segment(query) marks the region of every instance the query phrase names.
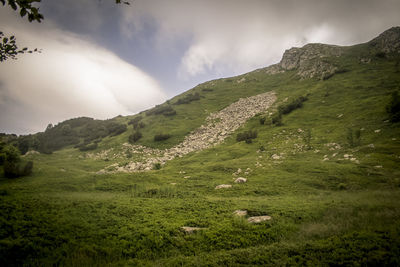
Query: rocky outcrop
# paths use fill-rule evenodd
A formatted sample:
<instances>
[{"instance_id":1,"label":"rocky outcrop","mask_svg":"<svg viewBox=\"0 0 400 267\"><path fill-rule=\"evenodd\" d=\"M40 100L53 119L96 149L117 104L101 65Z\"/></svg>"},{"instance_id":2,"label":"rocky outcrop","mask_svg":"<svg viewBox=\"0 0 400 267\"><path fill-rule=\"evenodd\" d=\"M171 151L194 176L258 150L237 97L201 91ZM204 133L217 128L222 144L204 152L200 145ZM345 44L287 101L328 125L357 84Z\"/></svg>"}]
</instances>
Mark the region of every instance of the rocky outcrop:
<instances>
[{"instance_id":1,"label":"rocky outcrop","mask_svg":"<svg viewBox=\"0 0 400 267\"><path fill-rule=\"evenodd\" d=\"M368 44L376 49L385 53L400 53L400 27L393 27L381 34L377 37L370 41Z\"/></svg>"},{"instance_id":2,"label":"rocky outcrop","mask_svg":"<svg viewBox=\"0 0 400 267\"><path fill-rule=\"evenodd\" d=\"M323 79L335 73L338 68L325 59L331 57L337 57L341 56L343 52L343 48L339 46L315 43L313 44L308 44L300 48L295 47L285 51L285 52L279 65L283 70L297 70L297 74L302 78L316 78Z\"/></svg>"}]
</instances>

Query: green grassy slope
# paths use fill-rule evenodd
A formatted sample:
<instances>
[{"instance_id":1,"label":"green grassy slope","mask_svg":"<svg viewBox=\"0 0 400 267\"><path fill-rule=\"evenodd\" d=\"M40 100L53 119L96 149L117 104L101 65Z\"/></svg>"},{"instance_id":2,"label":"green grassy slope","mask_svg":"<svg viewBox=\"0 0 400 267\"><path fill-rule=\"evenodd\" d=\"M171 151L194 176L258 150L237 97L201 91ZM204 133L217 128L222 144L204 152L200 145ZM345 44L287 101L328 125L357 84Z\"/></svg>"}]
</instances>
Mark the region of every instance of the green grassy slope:
<instances>
[{"instance_id":1,"label":"green grassy slope","mask_svg":"<svg viewBox=\"0 0 400 267\"><path fill-rule=\"evenodd\" d=\"M187 133L201 125L208 113L220 110L239 98L272 90L278 95L277 105L301 95L309 94L303 107L283 116L283 125L259 124L261 114L248 121L238 132L255 129L259 136L250 144L236 141L235 135L228 138L223 144L170 161L160 170L137 173L95 174L98 170L115 162L122 164L130 159L116 157L106 161L85 157L85 153L69 148L55 152L51 155L30 155L36 167L32 176L10 180L0 179L0 261L9 265L29 265L94 266L115 265L166 266L267 265L400 265L400 207L400 129L399 124L389 122L385 108L393 91L400 89L400 56L385 58L374 55L367 45L345 48L344 56L327 59L346 72L336 74L326 80L300 79L294 70L268 76L263 69L236 77L208 82L198 86L188 93L198 92L202 98L189 104L172 105L177 112L176 116L142 116L146 124L140 144L161 148L173 146L181 141ZM129 131L120 135L103 139L96 152L113 147L118 154L118 147L128 139ZM239 209L248 211L248 216L269 215L272 220L258 224L248 224L245 218L233 217L233 212ZM361 131L360 145L350 146L347 139L348 129ZM174 136L163 143L152 142L153 135L161 131ZM187 235L179 228L183 226L202 227L206 229ZM233 184L238 167L243 171L238 176L249 178L246 184ZM215 185L232 184L232 188L215 190ZM373 59L368 63L359 63L367 54ZM308 130L312 134L308 145L306 136ZM131 119L122 117L117 119L126 123ZM182 95L169 101L173 104ZM244 76L247 81L238 83Z\"/></svg>"}]
</instances>

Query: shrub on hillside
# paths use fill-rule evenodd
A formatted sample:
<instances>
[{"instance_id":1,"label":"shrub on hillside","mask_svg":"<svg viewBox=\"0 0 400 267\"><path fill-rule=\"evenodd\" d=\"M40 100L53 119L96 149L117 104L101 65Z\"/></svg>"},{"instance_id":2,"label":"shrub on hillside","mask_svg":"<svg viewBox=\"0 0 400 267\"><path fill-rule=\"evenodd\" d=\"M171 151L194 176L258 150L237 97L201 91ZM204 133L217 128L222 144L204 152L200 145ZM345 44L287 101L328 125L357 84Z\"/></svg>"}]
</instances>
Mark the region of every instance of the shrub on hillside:
<instances>
[{"instance_id":1,"label":"shrub on hillside","mask_svg":"<svg viewBox=\"0 0 400 267\"><path fill-rule=\"evenodd\" d=\"M347 131L347 137L346 135L348 145L351 147L359 146L361 143L361 131L358 129L354 131L350 128L348 128Z\"/></svg>"},{"instance_id":2,"label":"shrub on hillside","mask_svg":"<svg viewBox=\"0 0 400 267\"><path fill-rule=\"evenodd\" d=\"M168 139L172 136L168 134L158 134L154 136L154 141L163 141Z\"/></svg>"},{"instance_id":3,"label":"shrub on hillside","mask_svg":"<svg viewBox=\"0 0 400 267\"><path fill-rule=\"evenodd\" d=\"M127 130L127 126L125 124L121 124L114 122L110 122L106 127L110 136L115 136L120 134L126 131Z\"/></svg>"},{"instance_id":4,"label":"shrub on hillside","mask_svg":"<svg viewBox=\"0 0 400 267\"><path fill-rule=\"evenodd\" d=\"M272 124L276 126L280 126L283 125L282 120L282 114L278 112L279 113L277 113L273 116L271 120Z\"/></svg>"},{"instance_id":5,"label":"shrub on hillside","mask_svg":"<svg viewBox=\"0 0 400 267\"><path fill-rule=\"evenodd\" d=\"M147 117L148 116L153 115L158 115L171 116L176 115L176 111L170 106L169 105L165 105L163 106L157 106L154 108L146 112Z\"/></svg>"},{"instance_id":6,"label":"shrub on hillside","mask_svg":"<svg viewBox=\"0 0 400 267\"><path fill-rule=\"evenodd\" d=\"M283 104L278 107L278 112L282 114L283 115L288 114L294 110L302 107L304 101L305 102L308 98L305 96L301 96L297 98L286 104Z\"/></svg>"},{"instance_id":7,"label":"shrub on hillside","mask_svg":"<svg viewBox=\"0 0 400 267\"><path fill-rule=\"evenodd\" d=\"M25 163L21 160L20 155L20 153L17 148L13 146L8 145L4 147L2 153L4 158L3 162L4 176L8 178L14 178L22 176L26 176L31 174L33 167L33 162L31 161Z\"/></svg>"},{"instance_id":8,"label":"shrub on hillside","mask_svg":"<svg viewBox=\"0 0 400 267\"><path fill-rule=\"evenodd\" d=\"M134 133L130 135L128 139L129 143L133 144L134 143L138 141L138 140L142 138L142 133L138 131L135 131Z\"/></svg>"},{"instance_id":9,"label":"shrub on hillside","mask_svg":"<svg viewBox=\"0 0 400 267\"><path fill-rule=\"evenodd\" d=\"M176 105L187 104L193 101L200 100L200 94L197 92L193 94L188 94L186 95L182 98L178 99L176 103L174 104Z\"/></svg>"},{"instance_id":10,"label":"shrub on hillside","mask_svg":"<svg viewBox=\"0 0 400 267\"><path fill-rule=\"evenodd\" d=\"M238 142L243 141L245 141L247 143L252 143L252 139L258 138L257 137L257 133L258 132L249 130L249 131L244 132L240 133L238 133L236 139Z\"/></svg>"},{"instance_id":11,"label":"shrub on hillside","mask_svg":"<svg viewBox=\"0 0 400 267\"><path fill-rule=\"evenodd\" d=\"M266 118L267 117L261 117L259 120L260 124L263 125L265 124Z\"/></svg>"},{"instance_id":12,"label":"shrub on hillside","mask_svg":"<svg viewBox=\"0 0 400 267\"><path fill-rule=\"evenodd\" d=\"M138 123L142 120L142 116L138 116L132 119L128 122L128 125L133 125Z\"/></svg>"},{"instance_id":13,"label":"shrub on hillside","mask_svg":"<svg viewBox=\"0 0 400 267\"><path fill-rule=\"evenodd\" d=\"M387 112L389 113L390 119L393 122L399 122L400 120L400 97L397 91L396 91L392 93L390 101L386 108Z\"/></svg>"},{"instance_id":14,"label":"shrub on hillside","mask_svg":"<svg viewBox=\"0 0 400 267\"><path fill-rule=\"evenodd\" d=\"M82 151L88 151L96 149L98 146L98 144L96 143L91 143L87 144L84 144L79 147L79 150Z\"/></svg>"}]
</instances>

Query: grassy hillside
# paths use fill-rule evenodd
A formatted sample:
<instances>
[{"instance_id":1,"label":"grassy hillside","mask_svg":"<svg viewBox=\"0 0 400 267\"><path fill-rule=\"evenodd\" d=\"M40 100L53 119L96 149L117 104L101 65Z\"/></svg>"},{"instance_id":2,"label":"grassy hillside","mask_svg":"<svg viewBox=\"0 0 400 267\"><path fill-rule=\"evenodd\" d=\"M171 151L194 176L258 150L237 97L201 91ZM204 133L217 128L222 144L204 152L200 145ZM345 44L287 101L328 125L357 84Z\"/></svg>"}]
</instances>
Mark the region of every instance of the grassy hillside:
<instances>
[{"instance_id":1,"label":"grassy hillside","mask_svg":"<svg viewBox=\"0 0 400 267\"><path fill-rule=\"evenodd\" d=\"M390 121L386 109L393 91L400 91L400 56L396 54L380 54L369 44L343 48L342 56L328 56L323 59L336 67L335 73L323 78L300 78L296 69L268 75L268 68L235 77L207 82L165 103L177 111L173 116L139 114L145 127L140 130L144 136L136 143L160 149L175 146L190 132L200 126L209 113L220 110L240 98L274 90L278 98L272 109L249 120L237 133L249 130L257 131L257 138L248 143L236 141L236 134L227 138L223 144L169 161L162 169L145 172L96 174L97 171L113 163L122 166L135 159L121 154L122 145L133 131L132 125L122 134L104 137L91 155L113 148L106 158L91 156L72 147L67 147L51 154L32 154L25 157L34 161L34 173L28 177L0 180L0 260L7 265L50 265L73 266L136 265L143 266L290 265L400 265L400 259L400 189L400 125ZM302 107L282 116L282 126L273 125L269 114L300 96L308 96ZM247 223L247 216L270 215L273 219L257 224ZM156 143L153 138L156 133L168 133L172 138ZM204 228L191 234L182 231L183 226ZM176 105L180 98L183 103L197 93L201 98L185 104ZM127 125L133 116L116 118L116 122ZM235 184L234 179L241 176L248 179L247 183ZM246 210L248 215L240 217L234 215L234 210ZM219 184L231 184L232 188L214 189ZM265 118L265 124L260 123L260 118Z\"/></svg>"}]
</instances>

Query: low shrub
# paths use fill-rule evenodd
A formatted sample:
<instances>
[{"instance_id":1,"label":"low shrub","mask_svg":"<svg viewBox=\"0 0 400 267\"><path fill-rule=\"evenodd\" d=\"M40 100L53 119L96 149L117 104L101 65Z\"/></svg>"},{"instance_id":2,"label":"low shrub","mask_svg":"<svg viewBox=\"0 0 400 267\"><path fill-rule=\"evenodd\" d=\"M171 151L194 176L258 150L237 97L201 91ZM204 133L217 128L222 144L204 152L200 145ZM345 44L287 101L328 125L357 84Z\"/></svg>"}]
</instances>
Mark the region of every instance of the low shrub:
<instances>
[{"instance_id":1,"label":"low shrub","mask_svg":"<svg viewBox=\"0 0 400 267\"><path fill-rule=\"evenodd\" d=\"M29 161L24 164L21 163L23 162L18 162L10 161L6 160L4 163L4 176L8 178L15 178L23 176L27 176L31 174L32 172L33 166L33 162Z\"/></svg>"},{"instance_id":2,"label":"low shrub","mask_svg":"<svg viewBox=\"0 0 400 267\"><path fill-rule=\"evenodd\" d=\"M88 144L84 144L80 146L79 145L79 150L82 151L88 151L96 149L98 146L98 144L96 143L90 143Z\"/></svg>"},{"instance_id":3,"label":"low shrub","mask_svg":"<svg viewBox=\"0 0 400 267\"><path fill-rule=\"evenodd\" d=\"M389 114L391 122L399 122L400 120L400 97L397 91L396 91L392 93L390 101L386 108L386 109Z\"/></svg>"},{"instance_id":4,"label":"low shrub","mask_svg":"<svg viewBox=\"0 0 400 267\"><path fill-rule=\"evenodd\" d=\"M277 113L273 116L271 120L272 124L276 126L280 126L283 125L282 120L282 114L278 112L279 113Z\"/></svg>"},{"instance_id":5,"label":"low shrub","mask_svg":"<svg viewBox=\"0 0 400 267\"><path fill-rule=\"evenodd\" d=\"M267 117L261 117L259 120L260 124L263 125L265 124L266 118Z\"/></svg>"},{"instance_id":6,"label":"low shrub","mask_svg":"<svg viewBox=\"0 0 400 267\"><path fill-rule=\"evenodd\" d=\"M361 131L358 129L354 131L350 128L347 129L347 134L346 136L348 145L351 147L359 146L361 143Z\"/></svg>"},{"instance_id":7,"label":"low shrub","mask_svg":"<svg viewBox=\"0 0 400 267\"><path fill-rule=\"evenodd\" d=\"M249 131L244 132L242 133L238 133L236 139L238 142L243 141L245 141L247 143L252 143L252 139L258 138L257 137L257 133L258 132L249 130Z\"/></svg>"},{"instance_id":8,"label":"low shrub","mask_svg":"<svg viewBox=\"0 0 400 267\"><path fill-rule=\"evenodd\" d=\"M278 112L282 114L283 115L288 114L294 110L302 107L303 103L304 102L309 99L305 96L299 96L299 97L286 104L283 104L278 107Z\"/></svg>"},{"instance_id":9,"label":"low shrub","mask_svg":"<svg viewBox=\"0 0 400 267\"><path fill-rule=\"evenodd\" d=\"M155 163L153 166L153 170L157 170L161 169L161 164L159 163Z\"/></svg>"},{"instance_id":10,"label":"low shrub","mask_svg":"<svg viewBox=\"0 0 400 267\"><path fill-rule=\"evenodd\" d=\"M171 116L176 115L176 111L170 106L169 105L165 105L163 106L157 106L154 108L146 112L147 117L148 116L153 115L158 115Z\"/></svg>"},{"instance_id":11,"label":"low shrub","mask_svg":"<svg viewBox=\"0 0 400 267\"><path fill-rule=\"evenodd\" d=\"M158 134L154 136L154 141L163 141L168 139L172 136L168 134Z\"/></svg>"},{"instance_id":12,"label":"low shrub","mask_svg":"<svg viewBox=\"0 0 400 267\"><path fill-rule=\"evenodd\" d=\"M187 104L193 101L200 100L200 94L197 92L193 94L188 94L186 95L182 98L178 99L176 103L174 104L176 105Z\"/></svg>"},{"instance_id":13,"label":"low shrub","mask_svg":"<svg viewBox=\"0 0 400 267\"><path fill-rule=\"evenodd\" d=\"M138 141L138 140L142 138L142 133L138 131L134 132L134 133L130 135L128 139L129 143L134 143Z\"/></svg>"},{"instance_id":14,"label":"low shrub","mask_svg":"<svg viewBox=\"0 0 400 267\"><path fill-rule=\"evenodd\" d=\"M133 125L138 123L142 120L142 116L137 116L139 117L136 117L132 119L128 122L128 125Z\"/></svg>"}]
</instances>

